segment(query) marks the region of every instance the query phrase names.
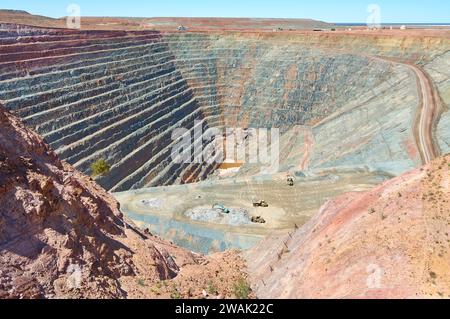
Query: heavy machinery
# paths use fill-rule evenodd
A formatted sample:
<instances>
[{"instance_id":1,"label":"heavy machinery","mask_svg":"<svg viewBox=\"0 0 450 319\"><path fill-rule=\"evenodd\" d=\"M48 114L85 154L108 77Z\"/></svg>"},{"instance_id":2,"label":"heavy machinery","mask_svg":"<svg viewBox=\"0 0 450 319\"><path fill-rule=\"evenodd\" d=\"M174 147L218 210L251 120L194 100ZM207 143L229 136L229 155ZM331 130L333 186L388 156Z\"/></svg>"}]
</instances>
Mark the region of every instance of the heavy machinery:
<instances>
[{"instance_id":1,"label":"heavy machinery","mask_svg":"<svg viewBox=\"0 0 450 319\"><path fill-rule=\"evenodd\" d=\"M287 179L287 185L291 187L294 186L294 178L292 176L288 176Z\"/></svg>"},{"instance_id":2,"label":"heavy machinery","mask_svg":"<svg viewBox=\"0 0 450 319\"><path fill-rule=\"evenodd\" d=\"M231 211L222 204L219 204L217 203L213 205L212 209L216 209L222 211L222 213L227 214L231 213L229 212Z\"/></svg>"},{"instance_id":3,"label":"heavy machinery","mask_svg":"<svg viewBox=\"0 0 450 319\"><path fill-rule=\"evenodd\" d=\"M255 216L251 217L251 221L252 223L261 224L265 224L266 222L266 220L260 216L254 217Z\"/></svg>"},{"instance_id":4,"label":"heavy machinery","mask_svg":"<svg viewBox=\"0 0 450 319\"><path fill-rule=\"evenodd\" d=\"M262 200L258 201L253 201L253 206L256 207L269 207L268 203L266 201Z\"/></svg>"}]
</instances>

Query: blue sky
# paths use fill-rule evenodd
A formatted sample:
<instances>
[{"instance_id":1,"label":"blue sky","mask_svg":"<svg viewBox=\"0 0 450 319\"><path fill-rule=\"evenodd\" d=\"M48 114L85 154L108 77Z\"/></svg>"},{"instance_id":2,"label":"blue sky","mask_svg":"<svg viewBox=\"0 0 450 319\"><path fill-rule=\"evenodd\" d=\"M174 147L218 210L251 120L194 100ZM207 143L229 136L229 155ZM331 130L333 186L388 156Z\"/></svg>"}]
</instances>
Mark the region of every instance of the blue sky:
<instances>
[{"instance_id":1,"label":"blue sky","mask_svg":"<svg viewBox=\"0 0 450 319\"><path fill-rule=\"evenodd\" d=\"M262 17L285 18L309 18L331 22L366 22L368 16L367 7L373 3L378 5L381 9L381 23L409 23L450 23L450 0L376 0L369 1L359 0L207 0L92 0L74 0L70 1L62 0L55 1L45 0L1 0L0 7L4 9L19 9L28 11L32 13L55 17L61 17L67 15L66 9L69 4L74 3L80 5L83 16L127 16L150 17L177 16L200 17Z\"/></svg>"}]
</instances>

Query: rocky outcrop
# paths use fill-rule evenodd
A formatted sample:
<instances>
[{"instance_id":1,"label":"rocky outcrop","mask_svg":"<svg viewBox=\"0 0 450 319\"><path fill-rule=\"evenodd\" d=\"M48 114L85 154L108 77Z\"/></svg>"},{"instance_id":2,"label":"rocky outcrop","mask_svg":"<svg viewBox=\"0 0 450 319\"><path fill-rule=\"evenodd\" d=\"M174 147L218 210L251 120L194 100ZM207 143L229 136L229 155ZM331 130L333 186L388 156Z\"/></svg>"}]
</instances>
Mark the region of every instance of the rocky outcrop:
<instances>
[{"instance_id":1,"label":"rocky outcrop","mask_svg":"<svg viewBox=\"0 0 450 319\"><path fill-rule=\"evenodd\" d=\"M175 276L175 272L161 252L137 232L133 232L120 211L117 202L87 177L74 170L71 166L58 160L56 155L42 140L38 135L28 130L16 119L0 108L0 119L0 212L0 296L14 298L108 297L115 298L126 297L127 293L122 287L123 277L132 277L143 273L154 280L170 279ZM140 258L148 258L147 265L136 260L138 254Z\"/></svg>"},{"instance_id":2,"label":"rocky outcrop","mask_svg":"<svg viewBox=\"0 0 450 319\"><path fill-rule=\"evenodd\" d=\"M202 297L202 290L207 287L209 281L218 287L218 292L224 297L233 297L233 283L244 276L240 271L243 263L235 253L207 258L190 253L140 230L123 216L116 201L104 190L89 178L75 170L69 164L60 161L54 151L44 143L39 136L28 129L17 119L0 107L0 298L145 298L163 296L170 297L172 286L164 291L157 291L151 286L177 278L173 285L179 285L177 292L180 296ZM230 266L218 268L218 260L226 259ZM215 273L207 278L201 276L202 271ZM180 278L176 277L182 267L188 267ZM236 264L242 265L231 269Z\"/></svg>"},{"instance_id":3,"label":"rocky outcrop","mask_svg":"<svg viewBox=\"0 0 450 319\"><path fill-rule=\"evenodd\" d=\"M264 298L414 298L442 297L450 299L450 270L449 265L450 221L448 213L450 209L450 155L438 159L423 168L411 171L399 177L389 181L366 193L349 193L329 201L305 226L298 230L294 230L288 235L268 239L246 254L249 267L258 296Z\"/></svg>"},{"instance_id":4,"label":"rocky outcrop","mask_svg":"<svg viewBox=\"0 0 450 319\"><path fill-rule=\"evenodd\" d=\"M387 172L396 175L421 164L420 154L415 141L414 122L420 111L421 93L414 74L406 64L418 62L419 52L423 52L421 63L426 66L448 48L450 43L444 40L413 37L409 38L369 36L364 42L360 36L325 34L321 35L255 34L201 34L189 33L166 35L170 40L170 47L179 62L177 66L195 92L199 102L208 105L220 105L221 122L228 127L278 127L286 136L290 135L302 141L297 148L283 143L280 148L292 151L280 156L291 157L307 143L309 148L306 168L368 168ZM297 164L282 160L282 165L301 166ZM440 136L447 124L442 123L442 129L435 135ZM447 75L441 74L440 81L449 79ZM298 133L309 132L307 138ZM402 64L395 61L406 61Z\"/></svg>"}]
</instances>

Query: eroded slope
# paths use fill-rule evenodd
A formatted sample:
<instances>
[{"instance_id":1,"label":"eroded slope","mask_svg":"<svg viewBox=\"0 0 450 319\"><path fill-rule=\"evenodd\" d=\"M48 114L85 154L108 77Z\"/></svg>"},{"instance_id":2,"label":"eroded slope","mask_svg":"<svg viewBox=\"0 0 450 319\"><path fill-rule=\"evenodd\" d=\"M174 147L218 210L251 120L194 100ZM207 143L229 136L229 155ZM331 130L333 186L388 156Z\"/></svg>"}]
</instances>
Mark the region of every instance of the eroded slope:
<instances>
[{"instance_id":1,"label":"eroded slope","mask_svg":"<svg viewBox=\"0 0 450 319\"><path fill-rule=\"evenodd\" d=\"M450 156L438 159L421 169L416 169L383 184L371 191L364 193L349 193L329 201L305 226L298 230L294 230L288 235L266 240L246 255L259 298L407 298L450 297L450 271L447 261L449 257L449 232Z\"/></svg>"}]
</instances>

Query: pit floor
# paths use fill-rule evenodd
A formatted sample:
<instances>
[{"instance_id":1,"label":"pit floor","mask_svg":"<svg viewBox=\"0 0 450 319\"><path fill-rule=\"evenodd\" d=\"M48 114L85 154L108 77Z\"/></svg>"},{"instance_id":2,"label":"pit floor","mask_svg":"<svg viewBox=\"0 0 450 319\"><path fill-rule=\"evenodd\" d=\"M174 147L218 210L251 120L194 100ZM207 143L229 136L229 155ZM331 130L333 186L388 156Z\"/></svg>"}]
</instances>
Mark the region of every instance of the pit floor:
<instances>
[{"instance_id":1,"label":"pit floor","mask_svg":"<svg viewBox=\"0 0 450 319\"><path fill-rule=\"evenodd\" d=\"M307 222L314 213L328 200L346 192L365 191L370 189L386 180L389 176L360 171L356 172L343 172L329 171L304 178L297 178L294 187L287 186L285 174L247 178L228 179L217 181L209 181L193 184L143 189L113 194L120 203L122 211L140 227L147 228L153 233L193 251L206 254L233 248L242 249L249 249L266 236L275 232L284 232L293 230L296 226L300 226ZM266 224L254 224L243 226L234 226L208 222L199 222L191 220L183 214L188 210L199 207L212 207L216 202L231 208L245 208L251 216L261 216L266 220ZM252 204L254 200L264 200L269 204L269 208L255 208ZM143 200L149 201L154 204L149 205L143 204Z\"/></svg>"}]
</instances>

